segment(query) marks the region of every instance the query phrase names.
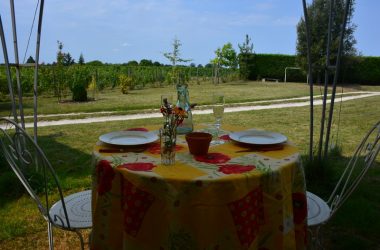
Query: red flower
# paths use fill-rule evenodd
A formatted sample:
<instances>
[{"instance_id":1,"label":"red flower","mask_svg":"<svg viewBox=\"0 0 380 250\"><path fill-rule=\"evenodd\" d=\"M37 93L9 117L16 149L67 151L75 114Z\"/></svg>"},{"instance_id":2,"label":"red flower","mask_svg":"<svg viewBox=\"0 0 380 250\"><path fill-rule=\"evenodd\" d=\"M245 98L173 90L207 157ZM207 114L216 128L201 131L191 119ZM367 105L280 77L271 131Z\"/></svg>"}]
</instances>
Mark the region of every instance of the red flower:
<instances>
[{"instance_id":1,"label":"red flower","mask_svg":"<svg viewBox=\"0 0 380 250\"><path fill-rule=\"evenodd\" d=\"M230 138L228 134L224 135L219 137L219 138L226 141L230 140Z\"/></svg>"},{"instance_id":2,"label":"red flower","mask_svg":"<svg viewBox=\"0 0 380 250\"><path fill-rule=\"evenodd\" d=\"M149 130L145 128L139 127L137 128L132 128L125 130L128 131L139 131L148 132Z\"/></svg>"},{"instance_id":3,"label":"red flower","mask_svg":"<svg viewBox=\"0 0 380 250\"><path fill-rule=\"evenodd\" d=\"M151 163L126 163L120 166L121 167L126 168L126 169L134 171L150 171L157 166Z\"/></svg>"},{"instance_id":4,"label":"red flower","mask_svg":"<svg viewBox=\"0 0 380 250\"><path fill-rule=\"evenodd\" d=\"M201 155L193 157L196 158L194 159L200 162L211 163L213 164L224 163L230 160L230 157L224 154L220 153L210 153L206 155Z\"/></svg>"},{"instance_id":5,"label":"red flower","mask_svg":"<svg viewBox=\"0 0 380 250\"><path fill-rule=\"evenodd\" d=\"M149 149L147 149L149 153L154 154L160 154L160 143L151 143L148 148ZM176 145L175 148L176 151L180 151L179 150L183 149L183 146L180 145Z\"/></svg>"},{"instance_id":6,"label":"red flower","mask_svg":"<svg viewBox=\"0 0 380 250\"><path fill-rule=\"evenodd\" d=\"M306 197L304 193L301 193L297 192L299 193L294 193L292 194L293 204L293 219L295 224L302 224L305 219L307 215L307 202Z\"/></svg>"},{"instance_id":7,"label":"red flower","mask_svg":"<svg viewBox=\"0 0 380 250\"><path fill-rule=\"evenodd\" d=\"M115 174L113 169L110 163L106 160L102 160L100 161L99 161L96 168L97 178L97 185L98 183L97 191L99 195L102 195L111 190L112 186L112 181L114 178Z\"/></svg>"},{"instance_id":8,"label":"red flower","mask_svg":"<svg viewBox=\"0 0 380 250\"><path fill-rule=\"evenodd\" d=\"M248 172L256 168L256 166L252 165L245 165L247 166L236 164L226 164L224 165L220 165L218 170L219 172L223 172L225 174L237 174L241 173Z\"/></svg>"}]
</instances>

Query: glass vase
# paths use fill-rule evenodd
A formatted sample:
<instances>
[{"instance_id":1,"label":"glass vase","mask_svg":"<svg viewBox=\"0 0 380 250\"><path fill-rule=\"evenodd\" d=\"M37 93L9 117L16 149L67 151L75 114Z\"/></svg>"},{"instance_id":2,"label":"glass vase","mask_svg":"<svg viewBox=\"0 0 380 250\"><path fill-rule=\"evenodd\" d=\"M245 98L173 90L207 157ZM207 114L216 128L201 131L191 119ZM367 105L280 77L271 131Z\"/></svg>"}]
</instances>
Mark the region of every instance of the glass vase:
<instances>
[{"instance_id":1,"label":"glass vase","mask_svg":"<svg viewBox=\"0 0 380 250\"><path fill-rule=\"evenodd\" d=\"M175 152L176 144L176 128L171 128L168 126L164 125L164 127L160 129L160 145L161 159L161 163L164 165L174 165L175 163L175 158L176 150Z\"/></svg>"},{"instance_id":2,"label":"glass vase","mask_svg":"<svg viewBox=\"0 0 380 250\"><path fill-rule=\"evenodd\" d=\"M191 107L189 96L188 85L185 83L180 83L176 85L177 93L177 101L176 106L181 108L187 112L187 117L185 118L184 119L182 123L177 126L177 133L180 134L186 134L193 131L193 125Z\"/></svg>"}]
</instances>

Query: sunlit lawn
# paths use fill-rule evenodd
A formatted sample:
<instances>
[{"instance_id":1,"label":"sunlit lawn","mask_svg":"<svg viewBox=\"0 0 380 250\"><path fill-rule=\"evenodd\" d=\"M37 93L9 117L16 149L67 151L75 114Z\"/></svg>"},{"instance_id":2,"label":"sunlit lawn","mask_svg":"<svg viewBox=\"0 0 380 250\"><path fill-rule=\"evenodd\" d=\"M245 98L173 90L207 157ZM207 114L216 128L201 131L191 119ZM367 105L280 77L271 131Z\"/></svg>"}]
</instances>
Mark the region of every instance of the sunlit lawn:
<instances>
[{"instance_id":1,"label":"sunlit lawn","mask_svg":"<svg viewBox=\"0 0 380 250\"><path fill-rule=\"evenodd\" d=\"M120 112L132 112L139 109L157 108L160 102L161 93L170 93L176 96L176 90L172 85L159 88L148 88L140 90L132 90L128 95L123 95L119 88L104 90L96 94L96 101L91 101L83 103L74 103L70 102L71 96L67 96L64 103L58 103L57 97L49 96L42 94L38 100L38 114L57 114L77 112L117 111ZM226 102L230 103L256 101L261 100L269 100L305 96L309 95L309 86L304 83L294 83L248 82L239 81L235 82L215 85L210 82L203 82L199 84L192 83L189 89L191 101L192 103L207 104L211 103L211 93L216 91L225 93L226 97ZM344 86L343 92L375 89L379 90L380 88L374 87L354 85ZM25 114L30 115L33 111L33 97L24 97ZM6 116L10 114L10 103L0 103L0 116ZM320 86L316 86L314 89L314 95L319 95L323 92ZM342 91L340 86L338 92ZM92 93L87 93L91 97Z\"/></svg>"},{"instance_id":2,"label":"sunlit lawn","mask_svg":"<svg viewBox=\"0 0 380 250\"><path fill-rule=\"evenodd\" d=\"M66 194L91 188L91 154L92 148L99 135L110 131L145 125L160 124L162 119L147 119L143 120L48 127L39 128L39 143L56 169L60 178ZM378 157L375 168L368 173L360 187L326 227L325 241L329 249L380 249L380 240L378 236L380 231L380 161ZM1 172L5 169L0 167L0 229L0 249L47 249L47 244L46 224L39 214L37 208L26 195L17 196L18 183L12 174ZM303 156L307 156L309 125L309 107L294 108L279 109L233 113L225 114L224 123L243 127L270 130L286 134L291 141L298 145ZM360 139L365 133L379 118L380 97L372 97L344 102L341 109L338 138L336 134L338 127L338 116L334 119L332 140L342 147L342 155L335 159L332 165L332 173L336 175L335 166L340 166L351 155ZM301 96L307 95L307 89L304 84L283 84L269 83L259 87L244 83L238 86L226 85L220 86L233 102ZM122 101L116 93L105 94L100 101L88 104L83 104L82 111L109 110L123 109L132 103L128 98L133 98L148 107L156 106L159 101L159 94L169 90L174 92L171 88L161 89L143 90L146 95L141 102L142 94L124 96ZM55 230L56 245L58 249L76 249L79 245L76 235ZM193 85L190 90L192 101L202 103L207 103L201 98L206 98L215 87L214 85L207 86L207 92L199 86ZM332 183L328 185L318 185L318 180L314 180L309 190L324 196L329 193ZM60 110L56 107L46 107L45 112L58 112L79 111L77 106L70 104L66 104L73 108L64 108ZM195 124L212 122L212 117L208 115L193 116ZM318 132L319 117L317 114L315 129ZM320 114L319 105L314 113ZM377 86L370 90L380 90ZM316 133L315 140L319 137ZM9 186L13 187L10 192Z\"/></svg>"}]
</instances>

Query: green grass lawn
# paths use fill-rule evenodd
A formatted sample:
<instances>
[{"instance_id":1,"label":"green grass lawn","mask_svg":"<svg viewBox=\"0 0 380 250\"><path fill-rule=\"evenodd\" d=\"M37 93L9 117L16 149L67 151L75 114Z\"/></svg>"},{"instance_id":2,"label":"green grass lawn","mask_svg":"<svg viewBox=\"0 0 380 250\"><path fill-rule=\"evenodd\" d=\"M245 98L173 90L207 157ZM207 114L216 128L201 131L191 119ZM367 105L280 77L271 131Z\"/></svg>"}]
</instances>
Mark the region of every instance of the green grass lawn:
<instances>
[{"instance_id":1,"label":"green grass lawn","mask_svg":"<svg viewBox=\"0 0 380 250\"><path fill-rule=\"evenodd\" d=\"M130 121L46 127L39 128L39 143L56 169L62 184L65 194L91 188L91 151L99 135L108 132L138 126L161 124L162 119L146 119ZM358 189L330 222L325 226L325 242L329 249L380 249L380 240L378 236L380 231L380 160L378 156L374 169L370 170ZM13 174L6 171L5 167L0 164L0 233L0 249L41 249L47 247L46 224L39 214L38 210L26 194L20 195L21 188ZM332 182L328 183L313 179L308 184L308 189L325 198L335 182L334 177L338 175L341 167L352 154L360 139L366 132L379 118L380 96L343 102L341 109L338 135L338 116L335 117L332 132L333 136L332 141L337 142L342 150L340 155L334 157L329 164ZM301 154L306 158L308 146L309 120L309 111L308 107L293 108L253 111L225 114L223 122L232 125L276 131L287 135L290 140L299 146ZM234 83L217 86L211 85L207 87L207 92L200 86L191 86L190 93L192 102L207 103L206 97L215 88L223 89L231 102L235 102L303 96L308 94L308 88L304 84L274 83L263 84L259 87L249 83ZM159 96L166 91L175 91L171 88L155 89L139 90L147 95L145 97L138 91L134 94L122 96L116 92L106 93L100 100L93 103L81 104L58 104L51 100L55 107L45 107L44 113L52 113L80 111L113 110L125 108L132 104L130 97L141 104L135 104L134 108L143 106L150 107L156 107L159 102ZM55 238L58 249L78 248L79 243L75 234L65 233L55 229ZM211 115L194 115L194 123L211 123L213 119ZM320 114L320 106L316 106L315 131L319 130ZM368 90L379 91L380 87L362 87L361 90ZM42 98L41 103L49 104L48 99ZM335 112L338 114L339 105ZM66 106L61 109L56 107ZM319 137L316 133L315 140Z\"/></svg>"},{"instance_id":2,"label":"green grass lawn","mask_svg":"<svg viewBox=\"0 0 380 250\"><path fill-rule=\"evenodd\" d=\"M128 95L123 95L119 88L105 90L97 94L96 101L91 101L83 103L76 103L70 102L70 96L62 103L58 103L57 97L40 95L38 103L38 114L54 114L79 112L117 111L124 112L133 111L142 109L159 108L161 94L170 93L176 96L176 90L172 85L160 88L150 88L130 91ZM308 96L309 92L309 88L307 84L303 83L269 83L236 81L238 82L225 83L217 85L207 82L199 84L191 84L189 89L191 102L201 105L211 103L212 92L217 91L224 92L226 96L226 103L245 102L263 100L269 100L304 96ZM29 115L33 113L33 97L24 97L25 114ZM367 86L351 85L344 87L343 92L376 89L380 89ZM0 116L8 116L11 110L9 102L0 102ZM320 86L316 86L314 89L314 95L320 95L323 91ZM337 92L341 92L340 86Z\"/></svg>"}]
</instances>

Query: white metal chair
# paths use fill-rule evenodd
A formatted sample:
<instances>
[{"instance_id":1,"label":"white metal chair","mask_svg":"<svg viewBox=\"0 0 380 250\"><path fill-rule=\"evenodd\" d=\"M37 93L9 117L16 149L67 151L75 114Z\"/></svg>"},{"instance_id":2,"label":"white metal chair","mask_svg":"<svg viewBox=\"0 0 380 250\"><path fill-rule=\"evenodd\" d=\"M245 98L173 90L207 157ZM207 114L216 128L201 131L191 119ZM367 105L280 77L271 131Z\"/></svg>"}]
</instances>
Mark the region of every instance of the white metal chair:
<instances>
[{"instance_id":1,"label":"white metal chair","mask_svg":"<svg viewBox=\"0 0 380 250\"><path fill-rule=\"evenodd\" d=\"M312 248L323 248L320 241L319 233L321 226L329 221L330 219L355 190L375 160L380 150L380 121L378 121L364 137L356 149L354 154L346 166L341 176L329 198L326 202L316 195L310 192L307 193L308 218L307 218L311 240Z\"/></svg>"},{"instance_id":2,"label":"white metal chair","mask_svg":"<svg viewBox=\"0 0 380 250\"><path fill-rule=\"evenodd\" d=\"M79 237L82 249L84 249L84 241L80 229L87 229L92 227L91 202L91 190L83 191L64 197L62 191L58 178L52 166L41 149L27 133L18 124L11 120L4 118L0 118L0 149L4 157L23 185L31 197L36 203L39 210L48 224L48 237L50 249L53 249L53 236L52 227L56 227L61 229L75 232ZM50 196L59 194L59 200L54 204Z\"/></svg>"}]
</instances>

